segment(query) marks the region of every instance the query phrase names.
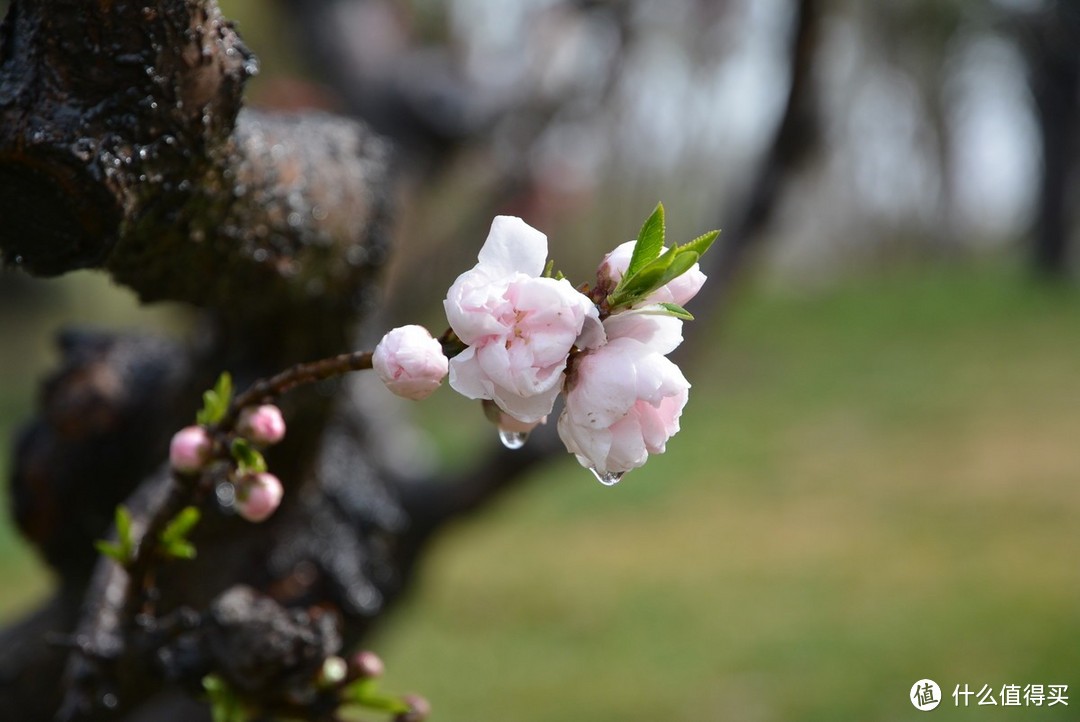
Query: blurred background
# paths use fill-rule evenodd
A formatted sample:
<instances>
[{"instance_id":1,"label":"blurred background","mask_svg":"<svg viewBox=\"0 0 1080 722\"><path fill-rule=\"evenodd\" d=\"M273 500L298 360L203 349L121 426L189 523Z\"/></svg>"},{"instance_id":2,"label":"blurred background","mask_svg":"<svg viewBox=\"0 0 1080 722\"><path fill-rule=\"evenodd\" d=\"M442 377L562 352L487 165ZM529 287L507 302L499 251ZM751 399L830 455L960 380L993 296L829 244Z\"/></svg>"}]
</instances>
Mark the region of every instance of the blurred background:
<instances>
[{"instance_id":1,"label":"blurred background","mask_svg":"<svg viewBox=\"0 0 1080 722\"><path fill-rule=\"evenodd\" d=\"M1076 701L1012 714L1034 720L1074 719L1080 702L1080 534L1080 304L1070 250L1077 228L1080 74L1080 6L1068 0L880 0L261 0L220 0L262 63L248 94L254 107L353 113L393 139L402 161L396 251L386 282L382 327L420 321L439 329L443 289L472 263L493 214L515 213L546 232L557 264L575 284L589 280L602 253L632 236L659 199L667 206L669 239L682 242L716 226L724 230L706 269L713 281L689 309L698 316L680 361L694 387L680 433L662 455L609 490L568 458L554 461L481 517L448 531L427 560L413 594L370 643L388 662L387 688L421 691L433 702L437 720L893 720L910 718L909 689L917 679L934 678L946 694L937 717L985 720L984 707L955 707L954 687L1069 684ZM82 324L189 332L184 308L145 307L98 275L81 273L48 282L0 273L0 436L8 440L33 406L35 382L51 364L56 329ZM488 424L465 401L445 390L414 408L425 463L454 466L494 441ZM0 622L13 620L45 596L51 581L5 515L0 524ZM0 471L7 477L10 442L0 446Z\"/></svg>"}]
</instances>

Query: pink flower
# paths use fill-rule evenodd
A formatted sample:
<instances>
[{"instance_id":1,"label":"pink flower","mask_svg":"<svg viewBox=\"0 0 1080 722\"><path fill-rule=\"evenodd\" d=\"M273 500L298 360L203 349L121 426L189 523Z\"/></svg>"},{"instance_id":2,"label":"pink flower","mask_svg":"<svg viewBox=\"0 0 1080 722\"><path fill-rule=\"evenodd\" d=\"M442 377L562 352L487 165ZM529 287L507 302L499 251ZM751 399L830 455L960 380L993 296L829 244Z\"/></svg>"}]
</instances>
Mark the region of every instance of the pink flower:
<instances>
[{"instance_id":1,"label":"pink flower","mask_svg":"<svg viewBox=\"0 0 1080 722\"><path fill-rule=\"evenodd\" d=\"M250 522L262 522L274 513L280 504L284 491L280 480L272 474L264 472L245 476L237 483L236 509L239 515Z\"/></svg>"},{"instance_id":2,"label":"pink flower","mask_svg":"<svg viewBox=\"0 0 1080 722\"><path fill-rule=\"evenodd\" d=\"M172 468L181 473L193 473L202 469L211 458L212 442L206 430L200 426L189 426L177 432L172 438L170 445L169 457Z\"/></svg>"},{"instance_id":3,"label":"pink flower","mask_svg":"<svg viewBox=\"0 0 1080 722\"><path fill-rule=\"evenodd\" d=\"M372 360L373 367L377 375L392 392L400 396L415 400L426 398L438 388L448 371L448 361L440 345L425 328L417 325L409 325L393 329L387 333L375 348Z\"/></svg>"},{"instance_id":4,"label":"pink flower","mask_svg":"<svg viewBox=\"0 0 1080 722\"><path fill-rule=\"evenodd\" d=\"M468 398L493 400L505 413L526 424L537 422L549 413L565 379L563 374L571 347L590 348L603 342L604 334L595 305L567 281L540 277L546 263L547 237L515 217L500 216L495 218L475 267L457 278L443 303L452 329L468 348L450 361L450 386Z\"/></svg>"},{"instance_id":5,"label":"pink flower","mask_svg":"<svg viewBox=\"0 0 1080 722\"><path fill-rule=\"evenodd\" d=\"M239 434L256 444L265 446L275 444L282 440L286 431L285 421L279 408L271 404L265 404L255 407L247 407L241 412L237 426Z\"/></svg>"},{"instance_id":6,"label":"pink flower","mask_svg":"<svg viewBox=\"0 0 1080 722\"><path fill-rule=\"evenodd\" d=\"M683 306L697 294L706 280L706 276L701 272L699 264L695 263L689 270L653 292L636 306L664 303L672 303ZM609 291L614 289L627 269L633 252L635 241L629 241L618 246L603 259L597 273L598 284ZM662 254L667 252L666 247Z\"/></svg>"},{"instance_id":7,"label":"pink flower","mask_svg":"<svg viewBox=\"0 0 1080 722\"><path fill-rule=\"evenodd\" d=\"M593 469L603 481L645 464L650 454L664 453L668 439L679 431L679 419L688 398L689 384L677 366L665 357L662 350L671 344L673 325L661 317L629 313L610 317L604 325L621 316L625 317L609 330L624 334L609 339L608 344L577 357L571 376L565 408L558 421L558 432L566 447L582 465Z\"/></svg>"}]
</instances>

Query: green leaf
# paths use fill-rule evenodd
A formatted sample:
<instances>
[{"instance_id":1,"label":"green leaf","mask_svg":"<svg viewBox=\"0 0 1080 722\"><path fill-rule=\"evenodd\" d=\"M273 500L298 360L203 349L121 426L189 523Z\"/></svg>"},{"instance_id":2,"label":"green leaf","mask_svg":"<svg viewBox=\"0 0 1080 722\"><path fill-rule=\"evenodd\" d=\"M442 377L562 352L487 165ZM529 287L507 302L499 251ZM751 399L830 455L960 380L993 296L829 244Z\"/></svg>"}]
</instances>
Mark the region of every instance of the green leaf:
<instances>
[{"instance_id":1,"label":"green leaf","mask_svg":"<svg viewBox=\"0 0 1080 722\"><path fill-rule=\"evenodd\" d=\"M114 516L114 523L117 533L118 540L120 545L125 548L130 548L134 547L132 535L132 520L130 512L124 505L117 505Z\"/></svg>"},{"instance_id":2,"label":"green leaf","mask_svg":"<svg viewBox=\"0 0 1080 722\"><path fill-rule=\"evenodd\" d=\"M227 372L223 372L219 377L213 388L203 393L203 408L196 414L196 422L201 425L210 425L215 424L222 420L227 412L232 398L233 390L231 375Z\"/></svg>"},{"instance_id":3,"label":"green leaf","mask_svg":"<svg viewBox=\"0 0 1080 722\"><path fill-rule=\"evenodd\" d=\"M676 249L663 254L638 272L625 288L618 289L608 297L608 307L612 310L622 307L629 307L643 300L651 293L688 271L700 259L696 252Z\"/></svg>"},{"instance_id":4,"label":"green leaf","mask_svg":"<svg viewBox=\"0 0 1080 722\"><path fill-rule=\"evenodd\" d=\"M261 473L266 472L268 467L262 454L251 446L251 444L245 439L237 437L233 441L231 447L231 455L236 462L238 469L241 473Z\"/></svg>"},{"instance_id":5,"label":"green leaf","mask_svg":"<svg viewBox=\"0 0 1080 722\"><path fill-rule=\"evenodd\" d=\"M712 230L676 248L679 251L692 251L698 254L700 258L711 246L718 236L720 232L719 230Z\"/></svg>"},{"instance_id":6,"label":"green leaf","mask_svg":"<svg viewBox=\"0 0 1080 722\"><path fill-rule=\"evenodd\" d=\"M167 557L190 560L196 558L197 554L197 549L192 543L186 540L175 540L163 546L162 550Z\"/></svg>"},{"instance_id":7,"label":"green leaf","mask_svg":"<svg viewBox=\"0 0 1080 722\"><path fill-rule=\"evenodd\" d=\"M180 511L167 525L159 536L160 548L161 553L168 557L186 559L192 559L196 557L196 548L186 537L200 520L201 514L197 507L189 506Z\"/></svg>"},{"instance_id":8,"label":"green leaf","mask_svg":"<svg viewBox=\"0 0 1080 722\"><path fill-rule=\"evenodd\" d=\"M690 270L693 265L699 261L700 257L698 253L691 251L684 251L678 249L665 254L673 257L671 261L664 270L660 281L652 290L665 285Z\"/></svg>"},{"instance_id":9,"label":"green leaf","mask_svg":"<svg viewBox=\"0 0 1080 722\"><path fill-rule=\"evenodd\" d=\"M672 316L684 320L694 320L694 317L679 304L665 302L658 304Z\"/></svg>"},{"instance_id":10,"label":"green leaf","mask_svg":"<svg viewBox=\"0 0 1080 722\"><path fill-rule=\"evenodd\" d=\"M345 687L341 693L341 698L344 702L360 706L369 709L396 714L403 714L410 711L409 705L399 698L379 692L376 680L370 679L361 679Z\"/></svg>"},{"instance_id":11,"label":"green leaf","mask_svg":"<svg viewBox=\"0 0 1080 722\"><path fill-rule=\"evenodd\" d=\"M665 234L665 224L664 209L662 203L658 203L657 207L644 223L638 235L628 267L623 276L623 281L627 281L641 269L658 258L664 246Z\"/></svg>"},{"instance_id":12,"label":"green leaf","mask_svg":"<svg viewBox=\"0 0 1080 722\"><path fill-rule=\"evenodd\" d=\"M211 706L213 722L246 722L247 718L240 700L221 677L212 674L204 677L202 681L203 687L207 694Z\"/></svg>"},{"instance_id":13,"label":"green leaf","mask_svg":"<svg viewBox=\"0 0 1080 722\"><path fill-rule=\"evenodd\" d=\"M543 278L551 278L553 271L555 262L553 258L548 260L543 273Z\"/></svg>"},{"instance_id":14,"label":"green leaf","mask_svg":"<svg viewBox=\"0 0 1080 722\"><path fill-rule=\"evenodd\" d=\"M125 566L130 562L123 548L118 544L104 540L98 540L94 542L95 549L101 554L113 559L122 566Z\"/></svg>"},{"instance_id":15,"label":"green leaf","mask_svg":"<svg viewBox=\"0 0 1080 722\"><path fill-rule=\"evenodd\" d=\"M161 541L167 543L185 539L190 532L197 524L201 517L201 513L197 507L189 506L181 510L167 525L161 534Z\"/></svg>"}]
</instances>

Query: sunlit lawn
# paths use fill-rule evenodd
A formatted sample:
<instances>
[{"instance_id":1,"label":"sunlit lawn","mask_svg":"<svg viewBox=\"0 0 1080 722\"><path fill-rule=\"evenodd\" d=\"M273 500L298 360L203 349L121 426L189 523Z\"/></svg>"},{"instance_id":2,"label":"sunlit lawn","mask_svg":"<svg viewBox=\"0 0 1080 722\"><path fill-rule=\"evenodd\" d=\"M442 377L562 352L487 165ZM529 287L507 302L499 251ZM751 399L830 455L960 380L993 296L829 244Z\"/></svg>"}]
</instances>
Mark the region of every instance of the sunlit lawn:
<instances>
[{"instance_id":1,"label":"sunlit lawn","mask_svg":"<svg viewBox=\"0 0 1080 722\"><path fill-rule=\"evenodd\" d=\"M992 269L905 272L804 296L760 292L743 300L711 350L688 375L695 386L682 431L666 453L609 490L569 460L553 466L481 518L450 530L427 560L415 596L370 643L388 660L387 688L423 692L441 721L894 720L921 718L907 700L910 685L924 676L939 681L947 698L929 719L1074 720L1080 701L1080 340L1080 295L1027 286L1018 275ZM955 709L950 693L964 683L977 690L984 684L1068 684L1077 697L1069 708ZM0 613L10 614L13 596L23 600L24 562L0 559ZM443 392L433 407L455 420L469 406ZM442 444L471 444L471 431L454 423Z\"/></svg>"}]
</instances>

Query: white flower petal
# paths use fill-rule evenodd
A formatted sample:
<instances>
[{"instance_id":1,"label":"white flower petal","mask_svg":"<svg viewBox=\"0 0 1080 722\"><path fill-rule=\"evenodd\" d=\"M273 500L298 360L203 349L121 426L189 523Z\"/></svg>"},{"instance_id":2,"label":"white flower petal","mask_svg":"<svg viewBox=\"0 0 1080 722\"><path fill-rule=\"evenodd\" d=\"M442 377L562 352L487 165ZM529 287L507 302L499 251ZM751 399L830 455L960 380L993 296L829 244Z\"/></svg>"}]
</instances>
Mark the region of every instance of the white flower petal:
<instances>
[{"instance_id":1,"label":"white flower petal","mask_svg":"<svg viewBox=\"0 0 1080 722\"><path fill-rule=\"evenodd\" d=\"M530 226L519 217L507 216L497 216L493 221L489 234L478 256L479 264L497 272L506 273L519 272L535 277L542 275L546 263L548 247L546 235Z\"/></svg>"}]
</instances>

